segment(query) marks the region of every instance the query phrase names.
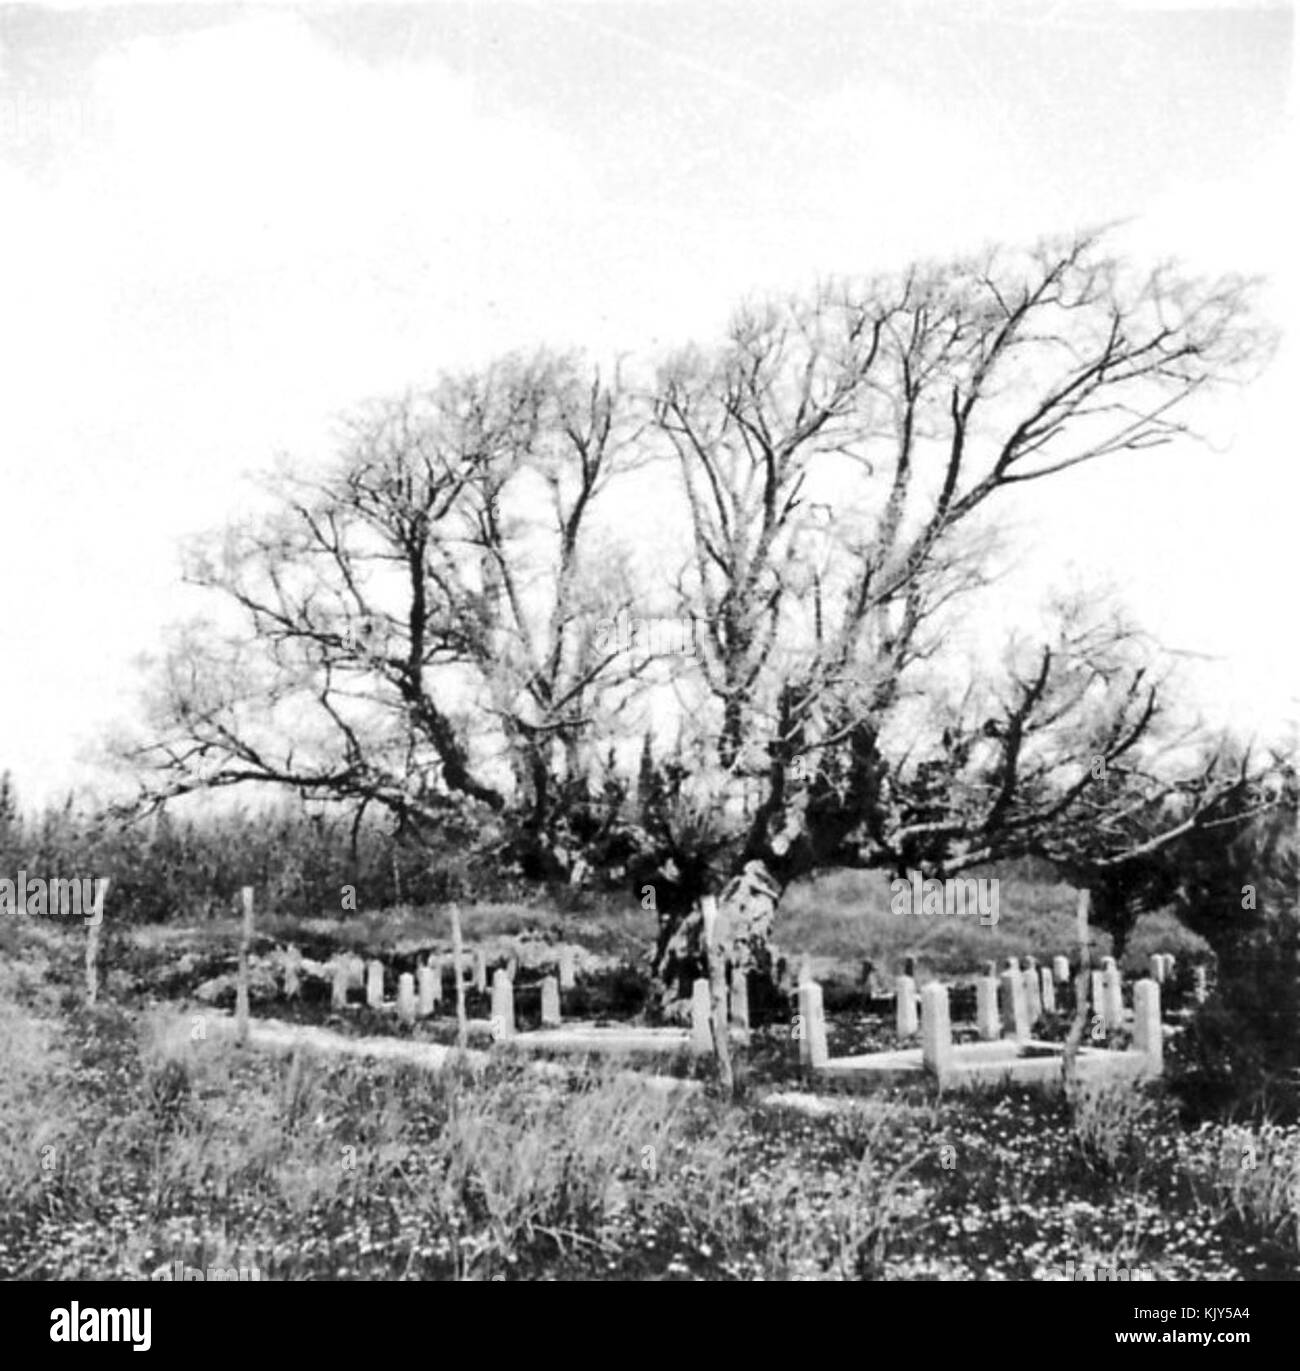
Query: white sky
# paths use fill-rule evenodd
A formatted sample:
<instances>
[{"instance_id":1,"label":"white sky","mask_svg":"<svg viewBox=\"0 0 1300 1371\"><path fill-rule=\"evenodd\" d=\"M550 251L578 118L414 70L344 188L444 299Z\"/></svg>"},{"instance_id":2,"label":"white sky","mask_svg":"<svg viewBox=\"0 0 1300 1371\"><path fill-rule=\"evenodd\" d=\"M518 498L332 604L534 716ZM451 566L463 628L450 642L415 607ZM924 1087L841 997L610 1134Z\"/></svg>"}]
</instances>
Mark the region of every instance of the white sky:
<instances>
[{"instance_id":1,"label":"white sky","mask_svg":"<svg viewBox=\"0 0 1300 1371\"><path fill-rule=\"evenodd\" d=\"M530 342L659 349L710 333L742 294L805 284L826 271L860 271L1130 215L1133 250L1269 274L1272 318L1286 328L1297 312L1296 146L1287 111L1293 57L1289 11L1243 4L1195 14L1176 6L713 5L480 4L304 13L275 9L0 10L0 644L0 759L30 801L94 780L83 752L133 707L137 655L155 648L162 624L196 608L177 587L177 540L234 516L252 496L244 478L285 449L303 458L327 455L332 417L360 400ZM1224 400L1210 417L1219 451L1182 447L1065 477L1023 512L1024 562L994 608L1009 621L1047 585L1074 574L1115 581L1135 614L1172 647L1214 655L1195 681L1209 713L1267 733L1300 714L1300 638L1290 622L1298 454L1290 415L1298 352L1289 340L1272 373L1249 394Z\"/></svg>"}]
</instances>

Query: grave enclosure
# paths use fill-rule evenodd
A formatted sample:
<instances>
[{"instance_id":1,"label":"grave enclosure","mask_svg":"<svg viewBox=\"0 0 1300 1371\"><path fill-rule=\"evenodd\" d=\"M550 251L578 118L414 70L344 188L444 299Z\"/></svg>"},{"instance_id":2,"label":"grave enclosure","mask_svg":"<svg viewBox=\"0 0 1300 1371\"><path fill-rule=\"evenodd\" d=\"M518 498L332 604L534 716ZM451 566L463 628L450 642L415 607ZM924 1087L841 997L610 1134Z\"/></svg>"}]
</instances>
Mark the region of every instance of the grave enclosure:
<instances>
[{"instance_id":1,"label":"grave enclosure","mask_svg":"<svg viewBox=\"0 0 1300 1371\"><path fill-rule=\"evenodd\" d=\"M1034 1030L1046 1015L1056 1012L1058 990L1071 985L1068 960L1057 956L1051 968L1037 966L1033 958L1011 959L999 976L991 963L976 983L975 1042L955 1042L948 986L933 980L918 993L912 975L899 976L895 984L896 1032L901 1039L920 1037L920 1045L834 1058L828 1053L820 987L808 980L800 987L799 1000L803 1034L801 1058L815 1078L857 1088L900 1083L928 1075L944 1087L965 1088L1002 1082L1060 1085L1064 1081L1065 1044L1034 1038ZM1161 985L1171 972L1173 959L1162 954L1151 959L1151 974L1133 984L1131 1011L1124 1008L1122 979L1112 957L1087 979L1089 995L1083 1036L1077 1048L1076 1069L1080 1081L1149 1079L1163 1074L1164 1028L1161 1015ZM1095 1027L1108 1035L1130 1027L1133 1041L1129 1048L1095 1047Z\"/></svg>"},{"instance_id":2,"label":"grave enclosure","mask_svg":"<svg viewBox=\"0 0 1300 1371\"><path fill-rule=\"evenodd\" d=\"M1123 981L1112 957L1076 981L1065 956L1040 967L1033 957L1009 958L1001 971L989 962L970 990L933 981L918 989L912 961L894 983L894 1027L902 1045L888 1050L830 1057L822 987L813 980L808 957L801 960L791 1033L800 1066L816 1081L853 1089L930 1077L945 1087L960 1088L1003 1081L1061 1084L1064 1074L1065 1045L1034 1037L1043 1018L1069 1010L1081 986L1087 997L1085 1031L1075 1056L1078 1079L1148 1079L1162 1074L1164 1031L1161 1015L1161 990L1173 972L1173 957L1157 953L1149 959L1148 974L1132 986L1131 1007L1125 1007ZM332 1009L339 1012L358 1006L358 996L372 1012L391 1013L407 1027L440 1014L449 973L459 1017L468 991L490 996L489 1018L465 1019L464 1030L520 1052L622 1055L717 1055L723 1072L729 1071L729 1048L750 1042L748 978L740 969L725 966L713 984L704 977L694 982L688 1026L663 1027L564 1022L564 996L577 988L575 949L563 944L536 983L516 986L517 957L491 968L483 948L463 948L456 937L452 957L434 956L393 978L380 960L339 953L326 968ZM246 892L237 1016L241 1037L247 1037L246 949L251 936L251 892ZM283 991L288 999L300 995L304 960L292 946L284 956ZM519 994L537 995L540 1027L521 1030L515 1003ZM1095 1038L1130 1029L1131 1047L1096 1046ZM954 998L973 1019L954 1023ZM1204 998L1204 971L1196 977L1196 997Z\"/></svg>"},{"instance_id":3,"label":"grave enclosure","mask_svg":"<svg viewBox=\"0 0 1300 1371\"><path fill-rule=\"evenodd\" d=\"M708 980L696 982L690 1027L608 1026L585 1022L563 1022L563 995L578 987L573 947L560 947L552 970L536 983L519 988L505 965L494 969L489 980L487 958L480 948L466 954L460 975L461 989L491 993L489 1018L467 1020L468 1031L523 1051L661 1055L681 1052L712 1053L715 1046L712 1005ZM444 1000L444 979L450 974L454 990L457 977L453 958L430 957L413 973L403 973L397 980L395 1000L385 997L390 977L378 959L366 963L349 953L336 957L330 967L331 1005L337 1011L357 1006L350 993L364 987L364 1005L372 1011L392 1013L406 1025L436 1016ZM730 1039L740 1044L749 1040L748 982L743 973L731 972L727 996ZM521 992L540 996L540 1028L522 1032L517 1023L516 998ZM290 948L285 966L294 968L295 994L300 960ZM285 987L289 995L290 977L286 968Z\"/></svg>"}]
</instances>

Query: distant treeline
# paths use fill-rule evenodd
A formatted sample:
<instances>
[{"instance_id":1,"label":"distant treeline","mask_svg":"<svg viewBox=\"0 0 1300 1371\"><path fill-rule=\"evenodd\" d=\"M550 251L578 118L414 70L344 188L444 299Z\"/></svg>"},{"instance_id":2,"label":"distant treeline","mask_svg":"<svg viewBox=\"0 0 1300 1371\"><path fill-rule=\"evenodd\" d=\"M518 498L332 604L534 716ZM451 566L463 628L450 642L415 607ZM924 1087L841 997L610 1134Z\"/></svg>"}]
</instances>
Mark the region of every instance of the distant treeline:
<instances>
[{"instance_id":1,"label":"distant treeline","mask_svg":"<svg viewBox=\"0 0 1300 1371\"><path fill-rule=\"evenodd\" d=\"M357 910L457 900L518 898L524 885L509 869L476 851L476 845L452 824L430 842L399 833L386 815L327 807L294 796L260 807L194 807L194 812L166 811L128 820L105 805L83 803L70 795L64 803L25 811L7 773L0 777L0 876L14 878L21 869L30 878L111 877L107 912L134 922L217 916L230 911L242 885L256 888L261 907L285 914L313 915L345 912L347 887L353 888Z\"/></svg>"}]
</instances>

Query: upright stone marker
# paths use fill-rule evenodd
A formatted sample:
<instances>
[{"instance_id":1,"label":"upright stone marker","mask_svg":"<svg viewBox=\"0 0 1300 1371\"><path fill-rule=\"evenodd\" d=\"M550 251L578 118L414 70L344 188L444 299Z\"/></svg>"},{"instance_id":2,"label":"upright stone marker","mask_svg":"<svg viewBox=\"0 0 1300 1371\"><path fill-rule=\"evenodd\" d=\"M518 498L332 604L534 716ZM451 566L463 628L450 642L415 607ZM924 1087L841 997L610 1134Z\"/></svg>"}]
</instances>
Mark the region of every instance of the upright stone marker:
<instances>
[{"instance_id":1,"label":"upright stone marker","mask_svg":"<svg viewBox=\"0 0 1300 1371\"><path fill-rule=\"evenodd\" d=\"M572 946L566 944L561 947L559 955L559 989L565 991L574 989L576 984L575 954Z\"/></svg>"},{"instance_id":2,"label":"upright stone marker","mask_svg":"<svg viewBox=\"0 0 1300 1371\"><path fill-rule=\"evenodd\" d=\"M1028 968L1020 973L1024 991L1028 1020L1031 1030L1042 1020L1041 984L1036 969Z\"/></svg>"},{"instance_id":3,"label":"upright stone marker","mask_svg":"<svg viewBox=\"0 0 1300 1371\"><path fill-rule=\"evenodd\" d=\"M1122 982L1119 970L1112 962L1112 966L1102 971L1103 985L1103 1008L1104 1020L1108 1031L1120 1028L1123 1024L1123 1009Z\"/></svg>"},{"instance_id":4,"label":"upright stone marker","mask_svg":"<svg viewBox=\"0 0 1300 1371\"><path fill-rule=\"evenodd\" d=\"M998 982L995 976L983 976L977 982L977 1029L980 1039L986 1041L997 1041L1001 1036L1001 1025L998 1008Z\"/></svg>"},{"instance_id":5,"label":"upright stone marker","mask_svg":"<svg viewBox=\"0 0 1300 1371\"><path fill-rule=\"evenodd\" d=\"M541 982L541 1022L544 1027L560 1026L562 1020L559 982L555 976L546 976Z\"/></svg>"},{"instance_id":6,"label":"upright stone marker","mask_svg":"<svg viewBox=\"0 0 1300 1371\"><path fill-rule=\"evenodd\" d=\"M366 990L366 1001L368 1006L373 1009L377 1009L383 1006L384 987L383 966L380 960L374 959L369 962Z\"/></svg>"},{"instance_id":7,"label":"upright stone marker","mask_svg":"<svg viewBox=\"0 0 1300 1371\"><path fill-rule=\"evenodd\" d=\"M1024 1042L1030 1037L1030 1029L1022 976L1019 971L1009 969L1003 973L1001 980L1003 1024L1005 1028L1017 1042Z\"/></svg>"},{"instance_id":8,"label":"upright stone marker","mask_svg":"<svg viewBox=\"0 0 1300 1371\"><path fill-rule=\"evenodd\" d=\"M918 1032L917 998L915 982L912 977L906 975L896 978L896 1029L899 1037L910 1038Z\"/></svg>"},{"instance_id":9,"label":"upright stone marker","mask_svg":"<svg viewBox=\"0 0 1300 1371\"><path fill-rule=\"evenodd\" d=\"M444 966L443 958L439 956L430 956L427 964L432 976L432 1000L435 1007L440 1005L442 1001Z\"/></svg>"},{"instance_id":10,"label":"upright stone marker","mask_svg":"<svg viewBox=\"0 0 1300 1371\"><path fill-rule=\"evenodd\" d=\"M349 963L344 959L336 959L334 963L331 996L331 1004L334 1009L343 1009L346 1005L348 992L351 976Z\"/></svg>"},{"instance_id":11,"label":"upright stone marker","mask_svg":"<svg viewBox=\"0 0 1300 1371\"><path fill-rule=\"evenodd\" d=\"M935 1075L941 1084L945 1081L952 1058L952 1043L948 988L939 982L934 981L927 984L922 991L922 1064Z\"/></svg>"},{"instance_id":12,"label":"upright stone marker","mask_svg":"<svg viewBox=\"0 0 1300 1371\"><path fill-rule=\"evenodd\" d=\"M822 987L815 982L807 981L800 985L798 992L799 1012L802 1030L799 1039L799 1052L801 1064L806 1068L814 1070L825 1067L829 1060L823 1006Z\"/></svg>"},{"instance_id":13,"label":"upright stone marker","mask_svg":"<svg viewBox=\"0 0 1300 1371\"><path fill-rule=\"evenodd\" d=\"M504 968L498 968L494 973L492 985L492 1004L491 1013L493 1024L493 1034L498 1040L512 1038L515 1032L515 1024L513 994L513 987L508 974Z\"/></svg>"},{"instance_id":14,"label":"upright stone marker","mask_svg":"<svg viewBox=\"0 0 1300 1371\"><path fill-rule=\"evenodd\" d=\"M416 1015L415 982L414 976L410 973L402 973L399 977L397 996L397 1010L399 1018L404 1022L413 1023Z\"/></svg>"},{"instance_id":15,"label":"upright stone marker","mask_svg":"<svg viewBox=\"0 0 1300 1371\"><path fill-rule=\"evenodd\" d=\"M703 1054L712 1052L713 1044L711 1025L711 996L708 978L697 978L692 984L691 1018L691 1047L694 1052Z\"/></svg>"},{"instance_id":16,"label":"upright stone marker","mask_svg":"<svg viewBox=\"0 0 1300 1371\"><path fill-rule=\"evenodd\" d=\"M1164 970L1164 978L1167 982L1173 978L1175 967L1175 957L1171 954L1163 954Z\"/></svg>"},{"instance_id":17,"label":"upright stone marker","mask_svg":"<svg viewBox=\"0 0 1300 1371\"><path fill-rule=\"evenodd\" d=\"M300 979L301 975L302 955L296 945L291 944L286 953L284 971L284 991L286 998L295 999L299 996L301 987Z\"/></svg>"},{"instance_id":18,"label":"upright stone marker","mask_svg":"<svg viewBox=\"0 0 1300 1371\"><path fill-rule=\"evenodd\" d=\"M1134 1049L1147 1057L1150 1073L1157 1076L1163 1072L1163 1032L1161 1022L1160 987L1153 979L1144 979L1137 982L1134 988Z\"/></svg>"},{"instance_id":19,"label":"upright stone marker","mask_svg":"<svg viewBox=\"0 0 1300 1371\"><path fill-rule=\"evenodd\" d=\"M476 948L474 952L474 968L473 972L475 989L480 992L486 991L487 985L487 976L485 955L481 949Z\"/></svg>"},{"instance_id":20,"label":"upright stone marker","mask_svg":"<svg viewBox=\"0 0 1300 1371\"><path fill-rule=\"evenodd\" d=\"M1054 957L1052 969L1055 982L1059 985L1069 984L1070 978L1070 965L1067 957L1058 955Z\"/></svg>"},{"instance_id":21,"label":"upright stone marker","mask_svg":"<svg viewBox=\"0 0 1300 1371\"><path fill-rule=\"evenodd\" d=\"M1095 1017L1101 1019L1105 1023L1104 973L1098 970L1094 970L1089 973L1090 983L1090 999L1092 1012Z\"/></svg>"},{"instance_id":22,"label":"upright stone marker","mask_svg":"<svg viewBox=\"0 0 1300 1371\"><path fill-rule=\"evenodd\" d=\"M432 965L426 964L418 968L418 1015L423 1018L430 1017L434 1012L438 997L438 976Z\"/></svg>"},{"instance_id":23,"label":"upright stone marker","mask_svg":"<svg viewBox=\"0 0 1300 1371\"><path fill-rule=\"evenodd\" d=\"M1208 981L1208 974L1204 965L1198 965L1194 970L1194 984L1193 991L1195 1000L1199 1003L1205 1003L1209 996Z\"/></svg>"},{"instance_id":24,"label":"upright stone marker","mask_svg":"<svg viewBox=\"0 0 1300 1371\"><path fill-rule=\"evenodd\" d=\"M1056 1010L1055 984L1052 970L1045 966L1039 969L1041 1010L1045 1014L1054 1014Z\"/></svg>"}]
</instances>

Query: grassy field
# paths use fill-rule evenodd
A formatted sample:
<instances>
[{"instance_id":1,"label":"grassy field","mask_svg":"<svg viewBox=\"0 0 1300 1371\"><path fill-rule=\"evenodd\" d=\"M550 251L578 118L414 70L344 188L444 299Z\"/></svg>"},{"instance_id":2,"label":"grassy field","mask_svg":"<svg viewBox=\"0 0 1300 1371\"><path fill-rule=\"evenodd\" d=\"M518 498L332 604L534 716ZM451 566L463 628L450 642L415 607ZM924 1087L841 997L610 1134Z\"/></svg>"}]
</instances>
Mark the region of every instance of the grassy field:
<instances>
[{"instance_id":1,"label":"grassy field","mask_svg":"<svg viewBox=\"0 0 1300 1371\"><path fill-rule=\"evenodd\" d=\"M82 1005L79 931L29 920L0 929L0 1277L142 1279L165 1267L256 1271L262 1279L1051 1279L1087 1267L1164 1280L1295 1278L1300 1260L1300 1130L1262 1122L1188 1121L1170 1092L1094 1092L1074 1104L1026 1090L943 1097L926 1086L822 1103L815 1113L771 1089L795 1084L791 1046L774 1027L740 1058L741 1097L723 1102L710 1089L663 1095L596 1068L547 1079L504 1057L482 1074L430 1075L390 1063L256 1051L176 1031L176 1013L199 1008L164 982L166 966L216 950L227 929L151 929L115 945L123 960L94 1010ZM848 968L898 924L844 881L795 901L784 937ZM553 912L549 924L523 908L466 911L471 937L591 937L616 973L621 939L639 948L647 920L610 911ZM443 935L437 912L381 923L358 919L336 932L345 941L382 936L396 947ZM1006 919L1007 929L1047 956L1071 905L1064 893L1055 907ZM887 1043L889 1025L847 1012L833 1020L833 1039ZM926 958L968 957L967 936L999 930L958 929L925 945ZM345 1031L395 1031L392 1022L362 1015Z\"/></svg>"}]
</instances>

